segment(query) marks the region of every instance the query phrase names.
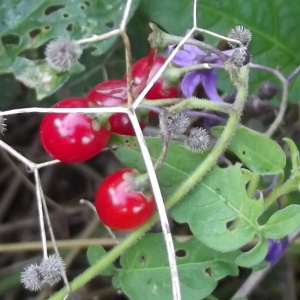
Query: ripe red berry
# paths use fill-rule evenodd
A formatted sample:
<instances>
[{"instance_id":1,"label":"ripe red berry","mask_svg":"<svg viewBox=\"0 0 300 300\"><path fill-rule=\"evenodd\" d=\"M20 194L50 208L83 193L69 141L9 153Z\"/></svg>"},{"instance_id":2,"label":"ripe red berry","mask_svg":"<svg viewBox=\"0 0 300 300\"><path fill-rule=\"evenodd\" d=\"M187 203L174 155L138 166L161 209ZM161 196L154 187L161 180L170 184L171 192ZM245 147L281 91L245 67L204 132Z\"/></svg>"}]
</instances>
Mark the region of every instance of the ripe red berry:
<instances>
[{"instance_id":1,"label":"ripe red berry","mask_svg":"<svg viewBox=\"0 0 300 300\"><path fill-rule=\"evenodd\" d=\"M149 80L149 75L154 62L156 51L155 49L151 49L148 55L148 56L142 58L136 61L132 66L132 79L134 88L134 92L137 94L143 90Z\"/></svg>"},{"instance_id":2,"label":"ripe red berry","mask_svg":"<svg viewBox=\"0 0 300 300\"><path fill-rule=\"evenodd\" d=\"M147 57L144 57L135 62L132 67L133 90L134 94L140 93L159 70L166 60L165 58L160 56L154 57L155 52L151 51ZM175 85L171 85L163 78L159 78L154 84L148 92L145 97L146 99L150 100L161 99L178 98L180 94L180 90ZM149 116L153 116L157 113L150 112Z\"/></svg>"},{"instance_id":3,"label":"ripe red berry","mask_svg":"<svg viewBox=\"0 0 300 300\"><path fill-rule=\"evenodd\" d=\"M90 101L100 106L111 107L126 104L127 102L127 85L125 80L109 80L98 84L88 93L87 97L88 101ZM109 122L111 127L111 132L124 135L129 135L134 136L135 134L133 127L127 114L121 113L116 113L109 118ZM145 127L145 123L139 122L142 129Z\"/></svg>"},{"instance_id":4,"label":"ripe red berry","mask_svg":"<svg viewBox=\"0 0 300 300\"><path fill-rule=\"evenodd\" d=\"M136 176L136 172L131 169L121 169L111 174L102 181L97 190L95 200L95 206L99 217L104 224L114 229L123 231L135 229L145 223L150 217L154 211L155 207L155 201L152 194L147 195L134 189L134 177Z\"/></svg>"},{"instance_id":5,"label":"ripe red berry","mask_svg":"<svg viewBox=\"0 0 300 300\"><path fill-rule=\"evenodd\" d=\"M150 100L155 99L162 99L175 98L179 97L180 93L179 89L175 86L170 85L164 78L159 78L155 83L151 89L149 91L146 96L146 98ZM149 76L148 82L152 79L164 63L166 59L162 57L156 57L152 66Z\"/></svg>"},{"instance_id":6,"label":"ripe red berry","mask_svg":"<svg viewBox=\"0 0 300 300\"><path fill-rule=\"evenodd\" d=\"M40 140L45 150L53 157L67 163L81 162L91 158L99 153L106 145L109 139L110 131L103 127L95 128L92 118L88 117L86 114L78 113L49 113L43 117L40 127ZM57 103L52 107L59 108L85 108L89 107L89 103L83 98L68 98Z\"/></svg>"}]
</instances>

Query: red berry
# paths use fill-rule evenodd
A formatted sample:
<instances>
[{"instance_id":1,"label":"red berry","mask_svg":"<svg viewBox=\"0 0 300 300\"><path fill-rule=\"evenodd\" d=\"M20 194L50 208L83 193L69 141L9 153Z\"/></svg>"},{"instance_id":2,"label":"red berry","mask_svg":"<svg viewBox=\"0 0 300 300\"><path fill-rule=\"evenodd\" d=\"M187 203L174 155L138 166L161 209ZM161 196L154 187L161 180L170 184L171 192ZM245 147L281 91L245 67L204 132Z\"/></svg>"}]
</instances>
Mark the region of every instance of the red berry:
<instances>
[{"instance_id":1,"label":"red berry","mask_svg":"<svg viewBox=\"0 0 300 300\"><path fill-rule=\"evenodd\" d=\"M149 75L154 62L156 51L155 49L151 49L148 55L148 56L142 58L138 60L133 64L132 69L132 76L133 84L135 88L135 92L138 93L145 87L148 81Z\"/></svg>"},{"instance_id":2,"label":"red berry","mask_svg":"<svg viewBox=\"0 0 300 300\"><path fill-rule=\"evenodd\" d=\"M163 57L160 56L153 58L154 53L150 52L148 56L140 59L133 64L132 71L132 75L134 87L134 93L139 93L146 85L155 75L164 63L167 60ZM180 90L175 86L170 85L164 78L159 78L154 84L148 92L145 97L147 100L159 99L178 98L180 94ZM156 114L151 111L150 116Z\"/></svg>"},{"instance_id":3,"label":"red berry","mask_svg":"<svg viewBox=\"0 0 300 300\"><path fill-rule=\"evenodd\" d=\"M48 153L53 157L67 163L81 162L91 158L99 153L106 145L109 139L110 133L105 127L94 128L93 120L85 114L79 113L49 113L43 117L40 127L40 139L43 146ZM89 107L89 103L83 98L68 98L57 103L52 107L59 108L85 108Z\"/></svg>"},{"instance_id":4,"label":"red berry","mask_svg":"<svg viewBox=\"0 0 300 300\"><path fill-rule=\"evenodd\" d=\"M127 85L125 80L109 80L98 84L88 93L87 97L88 101L90 101L100 106L111 107L126 104L127 102ZM121 113L116 113L109 118L109 122L111 127L111 132L112 132L124 135L129 135L134 136L135 134L133 127L127 114ZM145 123L139 122L142 129L145 127Z\"/></svg>"},{"instance_id":5,"label":"red berry","mask_svg":"<svg viewBox=\"0 0 300 300\"><path fill-rule=\"evenodd\" d=\"M165 79L161 78L159 78L154 84L152 88L149 91L146 96L146 98L150 100L155 99L162 99L175 98L179 97L180 92L178 88L175 86L171 86L167 83ZM148 82L152 79L164 63L166 59L162 57L156 57L153 64L149 75Z\"/></svg>"},{"instance_id":6,"label":"red berry","mask_svg":"<svg viewBox=\"0 0 300 300\"><path fill-rule=\"evenodd\" d=\"M99 217L103 223L113 229L122 231L135 229L145 223L150 217L154 211L155 207L155 201L152 194L146 196L144 193L134 190L134 185L133 180L137 173L131 169L121 169L111 174L102 181L97 190L95 200L95 206Z\"/></svg>"}]
</instances>

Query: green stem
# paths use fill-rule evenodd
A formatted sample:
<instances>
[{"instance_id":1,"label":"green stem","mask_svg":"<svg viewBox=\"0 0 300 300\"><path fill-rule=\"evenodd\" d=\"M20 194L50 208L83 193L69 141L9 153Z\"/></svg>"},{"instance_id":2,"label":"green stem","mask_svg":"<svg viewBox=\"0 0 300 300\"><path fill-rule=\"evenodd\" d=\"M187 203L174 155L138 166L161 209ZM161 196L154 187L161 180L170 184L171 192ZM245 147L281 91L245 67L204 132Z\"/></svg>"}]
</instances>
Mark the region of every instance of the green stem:
<instances>
[{"instance_id":1,"label":"green stem","mask_svg":"<svg viewBox=\"0 0 300 300\"><path fill-rule=\"evenodd\" d=\"M164 106L168 106L173 105L177 103L179 103L186 100L186 98L171 98L167 99L161 99L149 100L146 99L142 100L141 104L143 104L153 106L159 107Z\"/></svg>"},{"instance_id":2,"label":"green stem","mask_svg":"<svg viewBox=\"0 0 300 300\"><path fill-rule=\"evenodd\" d=\"M274 189L265 200L265 203L264 210L266 210L281 196L288 193L299 190L299 179L294 177L294 178L288 180L283 184L277 188Z\"/></svg>"},{"instance_id":3,"label":"green stem","mask_svg":"<svg viewBox=\"0 0 300 300\"><path fill-rule=\"evenodd\" d=\"M141 237L143 235L157 222L158 218L158 214L156 212L149 220L149 221L129 235L125 239L109 252L107 254L105 257L78 276L70 283L70 287L72 291L76 291L87 283L96 276L103 270L107 267L116 259L127 249L137 242ZM67 293L65 288L63 288L47 300L63 300Z\"/></svg>"},{"instance_id":4,"label":"green stem","mask_svg":"<svg viewBox=\"0 0 300 300\"><path fill-rule=\"evenodd\" d=\"M166 208L169 209L177 203L182 197L186 195L201 178L214 166L221 155L227 147L233 135L234 130L238 124L239 119L239 115L235 112L230 114L228 121L218 141L212 150L208 155L204 161L188 178L180 187L177 191L170 196L166 203Z\"/></svg>"},{"instance_id":5,"label":"green stem","mask_svg":"<svg viewBox=\"0 0 300 300\"><path fill-rule=\"evenodd\" d=\"M250 181L248 185L247 192L247 194L249 198L253 198L255 194L256 190L257 192L257 187L260 179L260 175L258 174L253 173L253 176Z\"/></svg>"},{"instance_id":6,"label":"green stem","mask_svg":"<svg viewBox=\"0 0 300 300\"><path fill-rule=\"evenodd\" d=\"M239 122L239 119L242 112L247 94L248 80L248 68L244 67L241 69L239 81L235 83L238 89L236 100L234 104L235 109L230 111L228 121L218 141L203 163L196 169L186 181L181 184L177 191L172 194L166 201L166 208L168 209L174 206L183 196L187 194L196 183L214 166L222 153L224 152L230 141ZM158 220L158 214L156 213L151 217L149 221L129 235L126 239L110 251L106 256L73 280L70 285L71 290L75 291L86 284L103 270L126 250L139 240ZM66 289L63 288L47 300L63 300L66 294Z\"/></svg>"},{"instance_id":7,"label":"green stem","mask_svg":"<svg viewBox=\"0 0 300 300\"><path fill-rule=\"evenodd\" d=\"M232 105L231 104L223 103L219 103L212 101L204 99L200 99L195 97L191 97L186 99L185 100L173 105L173 106L167 108L169 114L174 114L183 110L190 109L203 109L216 111L221 112L228 114L229 114L234 110Z\"/></svg>"}]
</instances>

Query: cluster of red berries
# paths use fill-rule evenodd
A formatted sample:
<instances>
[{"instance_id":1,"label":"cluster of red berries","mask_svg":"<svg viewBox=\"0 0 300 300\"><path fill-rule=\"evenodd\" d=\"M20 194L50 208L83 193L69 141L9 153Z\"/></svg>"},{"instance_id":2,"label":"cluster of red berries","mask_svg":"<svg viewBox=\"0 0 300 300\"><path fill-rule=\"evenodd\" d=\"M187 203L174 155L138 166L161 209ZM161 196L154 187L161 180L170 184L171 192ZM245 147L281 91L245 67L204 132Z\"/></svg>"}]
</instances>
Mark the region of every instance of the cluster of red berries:
<instances>
[{"instance_id":1,"label":"cluster of red berries","mask_svg":"<svg viewBox=\"0 0 300 300\"><path fill-rule=\"evenodd\" d=\"M40 140L45 150L53 157L63 162L72 163L85 161L97 155L107 144L111 133L127 135L135 135L134 130L127 114L117 113L110 116L106 122L97 120L97 116L92 116L81 113L49 113L44 116L40 126ZM116 230L128 230L136 228L145 222L154 211L155 205L152 193L148 194L138 190L135 185L135 179L138 175L131 168L117 171L106 178L100 185L97 192L95 205L99 216L103 223ZM127 104L127 86L126 79L120 80L110 80L100 83L90 90L86 98L68 98L57 103L52 107L59 108L111 107ZM155 58L155 52L151 51L149 55L135 62L132 67L133 95L137 96L165 62L165 58L159 56ZM175 98L179 96L179 89L175 86L169 86L164 79L160 78L153 86L147 94L145 99L160 99ZM143 130L146 124L140 119L140 125Z\"/></svg>"}]
</instances>

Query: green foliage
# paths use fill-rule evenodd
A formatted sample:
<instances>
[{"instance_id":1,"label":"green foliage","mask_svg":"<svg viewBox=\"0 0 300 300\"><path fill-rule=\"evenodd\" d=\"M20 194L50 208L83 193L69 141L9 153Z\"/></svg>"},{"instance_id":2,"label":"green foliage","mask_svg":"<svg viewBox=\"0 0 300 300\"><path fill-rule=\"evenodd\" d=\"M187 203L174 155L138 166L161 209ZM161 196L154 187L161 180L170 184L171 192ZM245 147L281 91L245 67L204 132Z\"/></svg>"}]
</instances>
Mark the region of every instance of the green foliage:
<instances>
[{"instance_id":1,"label":"green foliage","mask_svg":"<svg viewBox=\"0 0 300 300\"><path fill-rule=\"evenodd\" d=\"M99 245L92 245L88 247L87 254L88 261L90 265L93 265L103 258L107 253L103 247ZM114 264L109 264L111 265L101 272L101 275L105 275L109 276L114 274L118 271L117 270L113 265Z\"/></svg>"},{"instance_id":2,"label":"green foliage","mask_svg":"<svg viewBox=\"0 0 300 300\"><path fill-rule=\"evenodd\" d=\"M264 235L268 238L273 239L279 239L284 237L290 233L296 230L300 227L300 223L299 219L300 213L300 206L294 204L284 208L280 210L273 214L264 226L262 226L262 231Z\"/></svg>"},{"instance_id":3,"label":"green foliage","mask_svg":"<svg viewBox=\"0 0 300 300\"><path fill-rule=\"evenodd\" d=\"M13 0L15 1L0 0L0 17L1 21L0 28L0 73L13 73L17 79L21 81L26 85L36 89L38 100L54 92L67 81L74 70L72 70L61 75L52 71L50 77L49 72L49 68L38 60L31 58L38 55L38 52L27 52L30 50L39 48L50 40L57 37L62 37L76 40L102 34L110 31L119 27L123 14L126 2L121 0L104 0L82 1L65 0L63 3L54 3L48 0L41 1ZM115 37L96 43L90 44L86 47L93 47L93 55L100 55L106 53L116 41ZM140 1L133 1L133 6L131 9L132 16ZM39 76L31 77L33 72L27 71L30 68L38 72ZM45 78L47 79L47 88L43 89L40 86ZM27 59L22 56L30 56ZM76 71L82 71L82 68Z\"/></svg>"},{"instance_id":4,"label":"green foliage","mask_svg":"<svg viewBox=\"0 0 300 300\"><path fill-rule=\"evenodd\" d=\"M237 152L241 149L247 149L247 158L242 160L254 173L249 170L243 170L239 164L222 169L216 166L199 182L195 184L194 188L171 211L172 216L178 223L188 223L193 234L197 239L209 247L218 251L229 252L240 248L250 242L256 237L259 242L251 249L241 254L236 261L238 265L250 267L260 263L266 255L268 246L265 238L280 238L292 232L300 226L300 209L298 205L288 207L274 214L265 225L258 224L258 219L265 211L264 198L252 199L247 192L247 185L254 174L282 173L285 163L285 157L280 147L271 140L246 128L239 128L234 139L240 140L240 147L233 141L233 151ZM168 151L164 161L157 174L164 200L180 189L180 184L190 176L198 165L204 160L209 150L200 154L194 153L186 148L179 142L171 141L168 147ZM134 168L142 172L146 171L144 163L135 138L122 136L113 136L110 142L111 146L118 144L118 148L113 152L126 167ZM160 138L145 138L153 163L158 159L162 146ZM261 149L270 149L278 154L276 158L265 152ZM283 229L276 231L280 223L285 225Z\"/></svg>"},{"instance_id":5,"label":"green foliage","mask_svg":"<svg viewBox=\"0 0 300 300\"><path fill-rule=\"evenodd\" d=\"M283 151L277 143L264 135L245 127L241 127L237 129L229 146L229 150L233 152L246 166L254 172L261 175L265 175L278 174L283 173L284 168L286 163L286 159L285 155ZM219 137L222 131L222 127L215 127L211 129L211 133L216 137Z\"/></svg>"},{"instance_id":6,"label":"green foliage","mask_svg":"<svg viewBox=\"0 0 300 300\"><path fill-rule=\"evenodd\" d=\"M122 255L120 260L121 268L117 274L113 277L113 282L116 287L121 288L132 300L139 299L150 299L165 300L172 299L172 293L169 264L163 238L161 234L146 234L141 240ZM238 269L234 261L240 252L238 251L225 254L211 249L201 243L192 237L187 241L182 243L175 240L174 245L177 257L177 261L181 287L182 299L202 299L211 293L215 288L219 280L229 275L238 275Z\"/></svg>"},{"instance_id":7,"label":"green foliage","mask_svg":"<svg viewBox=\"0 0 300 300\"><path fill-rule=\"evenodd\" d=\"M230 29L238 25L242 25L251 30L253 34L253 40L250 45L250 51L252 55L252 59L254 63L262 64L273 68L280 67L280 71L287 76L300 62L300 58L298 54L298 42L300 38L300 31L295 29L300 27L300 19L299 21L300 9L297 0L291 0L287 2L286 0L254 0L250 1L238 0L216 1L206 0L198 1L197 20L200 27L225 35L229 32ZM146 22L151 21L156 23L171 34L184 35L187 29L193 26L192 21L193 1L189 0L174 1L172 0L147 0L142 2L140 9ZM252 71L250 79L250 89L257 90L258 85L265 80L274 80L274 77L268 73L260 71ZM299 76L292 81L290 95L290 101L299 101L298 92L297 88L300 83L300 78ZM216 46L220 40L205 35L205 40ZM173 21L180 16L180 22Z\"/></svg>"}]
</instances>

